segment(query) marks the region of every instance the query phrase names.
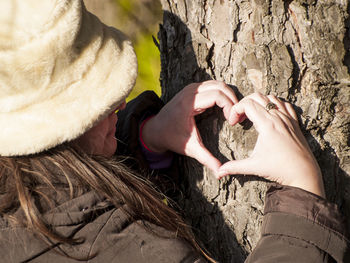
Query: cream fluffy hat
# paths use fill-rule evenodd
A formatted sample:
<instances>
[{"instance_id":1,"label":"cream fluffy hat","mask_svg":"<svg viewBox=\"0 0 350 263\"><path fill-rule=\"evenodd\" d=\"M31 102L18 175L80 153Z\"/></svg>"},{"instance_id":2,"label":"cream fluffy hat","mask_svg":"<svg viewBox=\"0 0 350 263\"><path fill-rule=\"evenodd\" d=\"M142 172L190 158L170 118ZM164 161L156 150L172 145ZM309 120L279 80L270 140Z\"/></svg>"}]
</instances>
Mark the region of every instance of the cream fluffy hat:
<instances>
[{"instance_id":1,"label":"cream fluffy hat","mask_svg":"<svg viewBox=\"0 0 350 263\"><path fill-rule=\"evenodd\" d=\"M95 16L87 11L82 0L0 0L0 155L4 156L23 155L37 153L78 137L118 106L130 92L134 85L137 73L137 63L134 51L130 43L120 31L105 25Z\"/></svg>"}]
</instances>

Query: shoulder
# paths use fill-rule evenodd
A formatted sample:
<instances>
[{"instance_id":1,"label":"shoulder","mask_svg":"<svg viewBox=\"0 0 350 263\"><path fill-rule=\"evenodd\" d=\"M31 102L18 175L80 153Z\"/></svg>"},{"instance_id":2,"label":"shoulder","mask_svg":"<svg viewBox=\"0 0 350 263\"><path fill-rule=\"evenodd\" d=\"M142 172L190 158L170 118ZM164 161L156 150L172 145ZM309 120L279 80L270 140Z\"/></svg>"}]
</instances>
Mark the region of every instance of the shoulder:
<instances>
[{"instance_id":1,"label":"shoulder","mask_svg":"<svg viewBox=\"0 0 350 263\"><path fill-rule=\"evenodd\" d=\"M86 259L90 258L90 262L196 262L196 260L202 260L189 244L175 236L175 234L148 222L133 219L127 214L128 207L121 204L119 208L114 206L91 191L79 197L64 203L46 214L45 218L52 226L54 230L66 236L70 236L83 242L73 246L56 244L50 246L39 238L33 236L31 232L22 227L14 228L2 223L0 247L2 258L10 262L21 262L35 258L47 262L64 262L68 258L57 252L57 248L71 257L78 259ZM79 262L74 260L71 262Z\"/></svg>"}]
</instances>

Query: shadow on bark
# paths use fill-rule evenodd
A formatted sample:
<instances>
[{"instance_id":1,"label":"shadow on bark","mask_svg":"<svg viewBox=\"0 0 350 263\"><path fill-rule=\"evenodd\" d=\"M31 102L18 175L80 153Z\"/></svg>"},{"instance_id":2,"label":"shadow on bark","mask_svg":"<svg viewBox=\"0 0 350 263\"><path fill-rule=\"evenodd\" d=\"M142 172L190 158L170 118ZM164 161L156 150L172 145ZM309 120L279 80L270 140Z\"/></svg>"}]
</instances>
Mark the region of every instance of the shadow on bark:
<instances>
[{"instance_id":1,"label":"shadow on bark","mask_svg":"<svg viewBox=\"0 0 350 263\"><path fill-rule=\"evenodd\" d=\"M347 17L345 21L345 26L346 30L344 40L343 38L344 49L345 47L344 65L347 67L349 75L350 73L350 3L349 1L347 8Z\"/></svg>"},{"instance_id":2,"label":"shadow on bark","mask_svg":"<svg viewBox=\"0 0 350 263\"><path fill-rule=\"evenodd\" d=\"M180 172L183 177L181 188L183 196L179 202L179 204L185 212L185 218L192 227L199 242L213 257L221 262L243 262L247 256L248 252L244 250L237 240L236 236L231 227L225 222L227 222L215 201L207 199L202 193L198 186L203 179L204 169L197 161L184 157L180 157L179 162ZM161 74L160 78L162 90L162 100L166 103L177 93L188 84L194 82L199 82L211 79L210 75L205 72L207 71L199 66L197 60L198 52L193 51L191 32L183 22L175 15L164 10L164 24L160 26L158 37L160 41L158 45L161 53ZM219 133L212 133L214 120L217 123L216 128L221 129L224 122L224 117L220 108L216 107L208 110L195 118L204 143L209 150L223 163L229 160L218 151L219 147ZM239 181L241 185L250 180L265 180L257 177L249 177L243 176L235 176L235 179ZM247 121L242 124L244 129L248 129L253 125ZM243 97L235 86L231 86L237 95L239 99ZM227 188L234 178L232 177L225 182Z\"/></svg>"},{"instance_id":3,"label":"shadow on bark","mask_svg":"<svg viewBox=\"0 0 350 263\"><path fill-rule=\"evenodd\" d=\"M333 177L326 178L324 176L327 198L330 200L335 202L339 207L341 211L345 216L347 221L347 230L350 234L350 218L349 220L350 212L350 193L349 189L350 181L350 175L339 166L340 161L337 157L336 153L328 151L324 156L321 160L324 161L324 165L320 164L321 168L326 167L328 168L329 160L335 162L334 168L335 167L333 176L334 180L335 180L333 189L327 189L327 180ZM345 52L343 63L347 68L349 75L350 73L350 2L348 2L347 7L347 16L344 23L346 29L345 34L343 41ZM350 135L348 137L347 145L350 145ZM348 122L347 126L349 127L350 125ZM350 251L346 252L350 255ZM349 128L346 129L349 131Z\"/></svg>"},{"instance_id":4,"label":"shadow on bark","mask_svg":"<svg viewBox=\"0 0 350 263\"><path fill-rule=\"evenodd\" d=\"M179 157L179 163L180 171L183 177L182 188L183 198L179 201L180 205L185 212L187 221L193 226L196 235L201 244L210 252L213 257L221 262L243 262L249 253L242 247L250 238L246 236L238 241L234 231L233 224L229 225L229 221L223 214L215 199L209 200L203 194L203 190L206 186L202 184L203 176L211 176L197 161L184 157ZM162 69L160 78L162 90L162 99L167 102L189 83L204 81L212 78L207 72L210 67L211 54L205 46L201 52L201 44L195 45L197 50L193 49L193 37L187 26L174 14L164 11L164 21L160 28L158 37L160 41L159 46L161 54L161 63ZM340 168L340 161L331 145L321 145L309 132L305 132L309 124L305 123L302 129L310 144L323 172L327 196L328 199L338 204L345 215L350 215L350 194L346 187L350 184L350 178L345 171ZM226 162L227 158L219 152L219 132L213 132L213 127L219 130L223 127L224 119L222 112L219 108L214 108L207 111L196 118L197 124L202 136L203 141L207 148L222 162ZM242 185L249 181L267 181L258 177L240 175L228 178L225 182L220 184L207 178L205 180L213 184L209 187L214 191L229 193L228 188L235 179ZM344 43L346 50L344 61L350 72L350 17L346 21L347 29ZM298 67L293 72L293 91L298 93L300 71ZM208 64L206 68L197 61L197 57L201 57L201 63L204 59ZM243 129L250 129L252 125L248 121L243 124ZM242 97L237 87L231 86L238 97ZM288 49L289 55L294 56L293 50ZM302 114L302 108L297 109L298 114ZM347 11L350 13L350 3Z\"/></svg>"}]
</instances>

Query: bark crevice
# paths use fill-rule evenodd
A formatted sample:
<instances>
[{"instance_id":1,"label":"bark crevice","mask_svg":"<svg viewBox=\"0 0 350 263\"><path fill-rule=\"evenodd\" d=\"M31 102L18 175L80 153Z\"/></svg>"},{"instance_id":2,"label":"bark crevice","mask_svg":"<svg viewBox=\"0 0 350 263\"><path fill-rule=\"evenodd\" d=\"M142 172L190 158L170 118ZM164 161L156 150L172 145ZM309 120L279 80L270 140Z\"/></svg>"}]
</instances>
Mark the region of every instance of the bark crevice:
<instances>
[{"instance_id":1,"label":"bark crevice","mask_svg":"<svg viewBox=\"0 0 350 263\"><path fill-rule=\"evenodd\" d=\"M187 84L210 79L222 80L229 84L240 98L256 91L266 94L274 94L293 103L298 114L302 130L321 168L325 183L327 198L339 204L346 217L350 218L350 76L350 4L344 0L332 1L273 0L269 1L187 1L185 5L176 5L174 0L161 0L164 10L164 20L159 33L162 69L161 73L162 97L165 102L169 100ZM187 213L187 219L196 230L196 234L203 244L219 262L244 262L246 255L255 247L260 235L265 193L269 185L267 181L255 176L236 175L217 181L211 171L192 159L182 157L179 162L184 175L183 191L184 197L180 204ZM220 109L213 109L196 118L200 133L207 148L221 161L247 158L253 150L257 137L257 133L249 122L231 127L225 121Z\"/></svg>"}]
</instances>

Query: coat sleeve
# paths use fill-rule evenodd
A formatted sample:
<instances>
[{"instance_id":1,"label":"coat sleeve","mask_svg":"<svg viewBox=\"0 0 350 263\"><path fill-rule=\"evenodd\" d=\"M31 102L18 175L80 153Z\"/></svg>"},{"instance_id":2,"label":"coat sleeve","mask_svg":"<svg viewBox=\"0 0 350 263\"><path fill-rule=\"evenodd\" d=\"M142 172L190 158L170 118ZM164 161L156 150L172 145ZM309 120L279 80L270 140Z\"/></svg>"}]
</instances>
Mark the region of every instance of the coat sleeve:
<instances>
[{"instance_id":1,"label":"coat sleeve","mask_svg":"<svg viewBox=\"0 0 350 263\"><path fill-rule=\"evenodd\" d=\"M300 263L319 262L350 262L349 251L349 240L346 232L345 221L338 210L337 206L318 196L298 188L278 185L274 185L267 191L261 237L256 247L246 260L246 263L259 262L263 263L270 262L296 262Z\"/></svg>"},{"instance_id":2,"label":"coat sleeve","mask_svg":"<svg viewBox=\"0 0 350 263\"><path fill-rule=\"evenodd\" d=\"M116 130L116 137L118 140L117 153L118 155L129 156L134 158L138 160L138 164L142 167L148 167L147 161L145 160L139 141L139 128L140 122L144 116L149 115L157 114L164 104L153 91L145 91L132 101L128 102L125 109L118 112L118 120Z\"/></svg>"},{"instance_id":3,"label":"coat sleeve","mask_svg":"<svg viewBox=\"0 0 350 263\"><path fill-rule=\"evenodd\" d=\"M161 192L172 199L176 200L178 196L178 190L179 181L181 180L177 165L177 156L174 152L172 155L173 161L171 166L164 169L160 169L154 170L150 169L149 164L145 157L139 139L139 130L142 119L148 116L157 114L164 105L163 101L152 91L145 91L132 101L128 102L125 109L118 112L118 120L115 135L118 141L117 151L116 154L123 157L127 157L124 163L130 168L137 172L136 173L145 177L155 184Z\"/></svg>"}]
</instances>

